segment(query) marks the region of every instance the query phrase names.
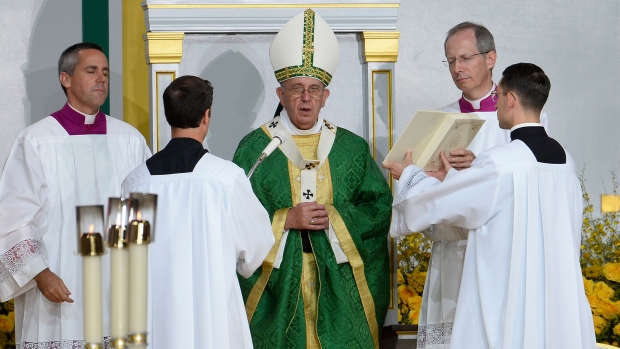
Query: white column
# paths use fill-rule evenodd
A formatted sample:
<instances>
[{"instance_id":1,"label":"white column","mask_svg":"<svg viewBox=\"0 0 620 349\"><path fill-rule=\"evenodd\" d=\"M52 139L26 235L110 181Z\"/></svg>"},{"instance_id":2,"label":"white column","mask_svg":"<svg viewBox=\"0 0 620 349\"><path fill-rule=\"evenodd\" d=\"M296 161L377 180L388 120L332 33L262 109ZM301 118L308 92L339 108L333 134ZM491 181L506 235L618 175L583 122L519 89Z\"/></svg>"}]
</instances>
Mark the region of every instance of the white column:
<instances>
[{"instance_id":1,"label":"white column","mask_svg":"<svg viewBox=\"0 0 620 349\"><path fill-rule=\"evenodd\" d=\"M395 94L395 65L398 55L398 41L400 33L396 31L366 31L361 33L364 44L365 80L366 122L365 135L369 143L371 153L377 164L382 171L391 188L394 188L392 175L381 167L382 161L387 155L393 144L393 126ZM388 312L384 326L398 324L397 259L395 247L396 241L388 237L391 266L391 297Z\"/></svg>"},{"instance_id":2,"label":"white column","mask_svg":"<svg viewBox=\"0 0 620 349\"><path fill-rule=\"evenodd\" d=\"M145 41L146 57L149 68L149 85L150 89L149 98L150 109L149 126L151 138L149 143L151 143L153 154L164 148L171 138L170 128L166 121L164 111L162 98L164 90L175 79L179 76L179 67L182 56L182 49L184 33L178 32L159 32L157 33L147 32L143 37Z\"/></svg>"}]
</instances>

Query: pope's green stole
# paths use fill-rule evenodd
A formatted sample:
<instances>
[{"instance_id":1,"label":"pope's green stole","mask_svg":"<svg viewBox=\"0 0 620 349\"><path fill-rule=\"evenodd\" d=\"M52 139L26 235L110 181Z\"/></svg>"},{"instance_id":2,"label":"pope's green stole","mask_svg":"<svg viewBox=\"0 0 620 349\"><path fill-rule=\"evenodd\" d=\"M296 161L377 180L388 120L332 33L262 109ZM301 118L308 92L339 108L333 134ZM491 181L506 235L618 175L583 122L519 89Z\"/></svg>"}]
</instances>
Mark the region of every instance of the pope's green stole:
<instances>
[{"instance_id":1,"label":"pope's green stole","mask_svg":"<svg viewBox=\"0 0 620 349\"><path fill-rule=\"evenodd\" d=\"M310 233L310 238L317 264L318 300L317 331L322 348L378 348L379 334L389 305L390 275L387 236L389 230L392 196L386 181L369 153L367 143L361 138L342 128L338 128L335 141L326 163L331 179L331 203L326 202L330 218L337 232L347 231L346 236L337 235L348 258L348 263L337 264L326 234L322 231ZM288 159L277 149L254 172L251 181L255 193L270 214L276 243L263 264L249 279L239 278L253 337L254 347L259 348L304 348L306 341L304 311L300 288L302 263L302 247L300 233L294 229L289 232L280 269L273 269L273 263L282 235L285 217L293 202ZM247 173L270 139L262 129L257 129L245 137L240 143L233 160Z\"/></svg>"}]
</instances>

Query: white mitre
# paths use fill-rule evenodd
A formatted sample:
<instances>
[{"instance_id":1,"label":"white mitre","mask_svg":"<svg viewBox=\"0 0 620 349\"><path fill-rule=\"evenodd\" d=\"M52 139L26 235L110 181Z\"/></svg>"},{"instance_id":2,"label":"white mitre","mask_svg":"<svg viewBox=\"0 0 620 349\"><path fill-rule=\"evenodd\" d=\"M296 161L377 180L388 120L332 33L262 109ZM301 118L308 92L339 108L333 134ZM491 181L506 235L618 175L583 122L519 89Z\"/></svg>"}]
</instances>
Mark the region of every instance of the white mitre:
<instances>
[{"instance_id":1,"label":"white mitre","mask_svg":"<svg viewBox=\"0 0 620 349\"><path fill-rule=\"evenodd\" d=\"M338 64L340 56L339 44L334 33L326 22L313 10L309 9L291 19L277 34L270 48L270 58L278 83L296 77L311 77L323 82L326 86L330 83L333 74Z\"/></svg>"}]
</instances>

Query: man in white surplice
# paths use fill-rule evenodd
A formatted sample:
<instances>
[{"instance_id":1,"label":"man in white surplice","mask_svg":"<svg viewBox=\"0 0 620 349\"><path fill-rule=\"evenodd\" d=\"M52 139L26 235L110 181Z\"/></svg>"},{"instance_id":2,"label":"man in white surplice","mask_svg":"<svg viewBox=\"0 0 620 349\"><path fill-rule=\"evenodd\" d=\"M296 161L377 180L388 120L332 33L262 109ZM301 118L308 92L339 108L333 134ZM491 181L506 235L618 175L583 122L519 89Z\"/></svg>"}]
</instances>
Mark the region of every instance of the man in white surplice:
<instances>
[{"instance_id":1,"label":"man in white surplice","mask_svg":"<svg viewBox=\"0 0 620 349\"><path fill-rule=\"evenodd\" d=\"M163 100L166 118L172 129L172 139L164 148L131 173L123 183L123 194L140 191L158 194L157 236L155 241L149 245L150 257L149 275L150 287L149 312L149 336L150 348L157 349L183 348L218 349L222 348L251 349L253 345L244 304L236 272L247 278L261 265L274 243L269 215L255 196L243 170L231 162L210 154L202 145L210 123L213 89L209 82L194 76L182 76L172 82L164 91Z\"/></svg>"},{"instance_id":2,"label":"man in white surplice","mask_svg":"<svg viewBox=\"0 0 620 349\"><path fill-rule=\"evenodd\" d=\"M475 113L486 121L467 150L454 150L448 157L451 166L458 170L468 168L476 155L497 145L505 144L510 141L510 132L499 127L495 108L496 100L491 93L497 89L492 79L492 70L496 62L496 54L493 36L487 28L476 23L464 22L455 26L448 31L444 46L447 65L456 87L463 92L461 98L455 102L440 109L448 112ZM466 232L458 231L455 227L433 226L437 233L441 233L444 240L433 241L431 258L428 268L419 320L418 339L418 349L444 349L449 347L465 252L467 244ZM541 124L547 128L547 116L543 110L540 119ZM444 239L452 235L451 239Z\"/></svg>"},{"instance_id":3,"label":"man in white surplice","mask_svg":"<svg viewBox=\"0 0 620 349\"><path fill-rule=\"evenodd\" d=\"M434 224L444 224L469 230L467 248L450 344L451 349L492 348L512 349L575 348L596 348L591 311L585 294L579 260L583 201L573 160L558 142L549 137L540 123L540 112L549 95L550 83L541 68L529 63L519 63L506 68L494 94L497 99L498 120L501 128L510 130L511 142L481 153L469 169L455 171L442 153L442 161L446 170L426 173L411 163L410 152L405 162L388 164L390 171L399 181L394 201L391 234L397 236L423 230Z\"/></svg>"},{"instance_id":4,"label":"man in white surplice","mask_svg":"<svg viewBox=\"0 0 620 349\"><path fill-rule=\"evenodd\" d=\"M23 130L19 135L6 162L0 181L0 296L2 302L14 298L16 341L18 348L82 348L84 343L83 324L82 259L77 253L76 205L105 205L110 197L119 197L121 182L126 175L151 155L143 136L132 126L104 114L99 108L107 99L109 70L107 59L100 46L89 43L80 43L67 48L62 54L58 63L59 80L68 100L62 109ZM108 255L103 257L104 295L108 295ZM109 317L104 318L104 337L109 334ZM107 309L107 297L104 297L104 309Z\"/></svg>"}]
</instances>

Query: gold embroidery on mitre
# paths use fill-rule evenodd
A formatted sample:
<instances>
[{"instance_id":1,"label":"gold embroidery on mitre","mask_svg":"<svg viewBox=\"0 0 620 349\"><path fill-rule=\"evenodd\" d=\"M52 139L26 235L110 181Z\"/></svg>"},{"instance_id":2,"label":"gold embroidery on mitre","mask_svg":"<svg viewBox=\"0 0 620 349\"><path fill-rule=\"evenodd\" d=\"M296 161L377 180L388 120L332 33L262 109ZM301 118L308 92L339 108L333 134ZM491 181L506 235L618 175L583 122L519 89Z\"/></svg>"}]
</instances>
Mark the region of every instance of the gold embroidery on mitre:
<instances>
[{"instance_id":1,"label":"gold embroidery on mitre","mask_svg":"<svg viewBox=\"0 0 620 349\"><path fill-rule=\"evenodd\" d=\"M289 66L275 71L277 81L280 82L296 77L301 77L305 76L315 78L321 81L326 87L331 82L332 76L326 71L313 65L314 61L314 39L315 17L315 12L309 9L304 12L304 28L302 54L302 64L297 66Z\"/></svg>"},{"instance_id":2,"label":"gold embroidery on mitre","mask_svg":"<svg viewBox=\"0 0 620 349\"><path fill-rule=\"evenodd\" d=\"M317 79L327 86L331 81L332 77L333 76L326 71L320 68L316 67L295 66L291 66L275 71L275 75L278 82L280 82L296 77L312 77Z\"/></svg>"}]
</instances>

